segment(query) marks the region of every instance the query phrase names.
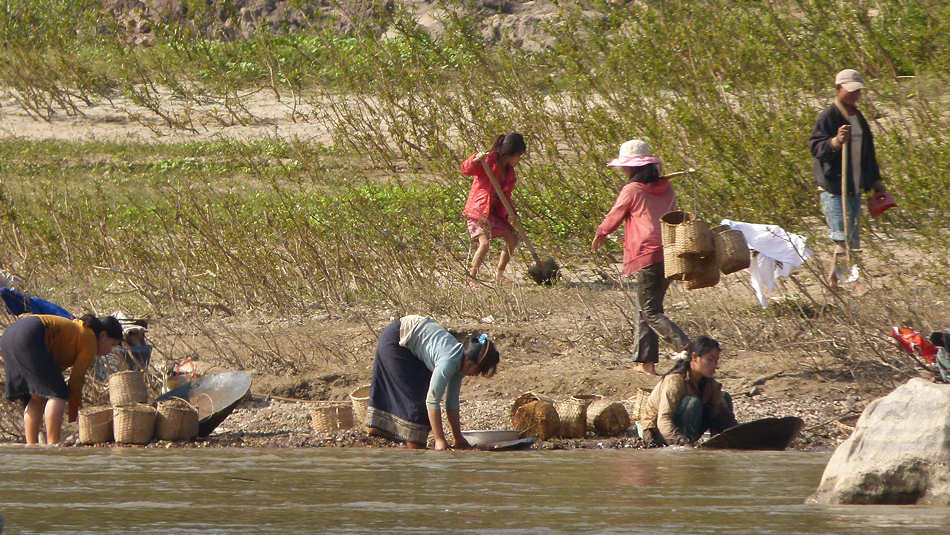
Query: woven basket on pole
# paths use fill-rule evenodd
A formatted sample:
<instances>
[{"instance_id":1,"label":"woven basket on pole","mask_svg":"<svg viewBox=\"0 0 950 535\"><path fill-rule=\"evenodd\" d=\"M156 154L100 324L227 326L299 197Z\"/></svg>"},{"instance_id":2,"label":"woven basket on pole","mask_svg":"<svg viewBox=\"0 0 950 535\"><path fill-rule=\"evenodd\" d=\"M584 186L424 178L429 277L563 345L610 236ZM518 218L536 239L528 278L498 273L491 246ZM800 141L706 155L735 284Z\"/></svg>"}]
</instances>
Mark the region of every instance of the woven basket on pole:
<instances>
[{"instance_id":1,"label":"woven basket on pole","mask_svg":"<svg viewBox=\"0 0 950 535\"><path fill-rule=\"evenodd\" d=\"M122 371L111 374L108 381L109 395L111 406L118 406L129 405L137 403L146 403L148 400L148 392L145 380L144 373L140 371Z\"/></svg>"},{"instance_id":2,"label":"woven basket on pole","mask_svg":"<svg viewBox=\"0 0 950 535\"><path fill-rule=\"evenodd\" d=\"M115 441L120 443L139 444L146 444L154 437L157 411L152 406L143 404L133 404L135 405L118 406L113 408L114 413L113 422Z\"/></svg>"},{"instance_id":3,"label":"woven basket on pole","mask_svg":"<svg viewBox=\"0 0 950 535\"><path fill-rule=\"evenodd\" d=\"M682 238L678 239L678 231L681 225L693 221L694 217L691 213L679 210L675 210L666 213L661 216L660 220L662 244L665 250L677 249L678 252L681 248Z\"/></svg>"},{"instance_id":4,"label":"woven basket on pole","mask_svg":"<svg viewBox=\"0 0 950 535\"><path fill-rule=\"evenodd\" d=\"M199 430L198 412L187 400L177 397L158 402L155 435L158 440L179 441L190 441L197 437Z\"/></svg>"},{"instance_id":5,"label":"woven basket on pole","mask_svg":"<svg viewBox=\"0 0 950 535\"><path fill-rule=\"evenodd\" d=\"M712 229L714 239L716 263L723 274L728 274L750 267L750 252L746 241L742 232L725 225L720 225Z\"/></svg>"},{"instance_id":6,"label":"woven basket on pole","mask_svg":"<svg viewBox=\"0 0 950 535\"><path fill-rule=\"evenodd\" d=\"M365 425L371 386L369 385L362 385L350 393L349 395L352 405L354 423L361 426Z\"/></svg>"},{"instance_id":7,"label":"woven basket on pole","mask_svg":"<svg viewBox=\"0 0 950 535\"><path fill-rule=\"evenodd\" d=\"M353 408L352 402L340 401L322 401L314 403L314 407L311 410L311 424L314 431L318 433L328 434L354 427Z\"/></svg>"},{"instance_id":8,"label":"woven basket on pole","mask_svg":"<svg viewBox=\"0 0 950 535\"><path fill-rule=\"evenodd\" d=\"M703 257L698 259L700 269L690 275L686 280L685 286L687 290L692 290L715 286L720 280L720 269L713 256Z\"/></svg>"},{"instance_id":9,"label":"woven basket on pole","mask_svg":"<svg viewBox=\"0 0 950 535\"><path fill-rule=\"evenodd\" d=\"M691 213L680 210L665 213L660 219L661 235L665 256L679 256L691 254L702 256L714 254L713 236L708 224L704 221L696 219Z\"/></svg>"},{"instance_id":10,"label":"woven basket on pole","mask_svg":"<svg viewBox=\"0 0 950 535\"><path fill-rule=\"evenodd\" d=\"M113 441L113 408L104 406L96 406L81 409L78 416L79 438L80 443L85 444L93 444L109 442Z\"/></svg>"},{"instance_id":11,"label":"woven basket on pole","mask_svg":"<svg viewBox=\"0 0 950 535\"><path fill-rule=\"evenodd\" d=\"M599 436L614 436L626 430L630 425L630 418L628 413L621 403L603 399L592 402L587 409L587 424L588 430Z\"/></svg>"}]
</instances>

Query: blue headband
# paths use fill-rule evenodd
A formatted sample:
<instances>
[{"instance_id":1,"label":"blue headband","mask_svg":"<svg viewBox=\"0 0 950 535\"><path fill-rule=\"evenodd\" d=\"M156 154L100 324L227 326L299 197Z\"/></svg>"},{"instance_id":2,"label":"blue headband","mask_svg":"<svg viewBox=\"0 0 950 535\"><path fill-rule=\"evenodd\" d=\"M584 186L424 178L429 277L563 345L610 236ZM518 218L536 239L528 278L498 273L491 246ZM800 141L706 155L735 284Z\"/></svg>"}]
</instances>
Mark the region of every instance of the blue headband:
<instances>
[{"instance_id":1,"label":"blue headband","mask_svg":"<svg viewBox=\"0 0 950 535\"><path fill-rule=\"evenodd\" d=\"M479 336L478 341L482 345L486 344L489 340L488 335L484 333Z\"/></svg>"}]
</instances>

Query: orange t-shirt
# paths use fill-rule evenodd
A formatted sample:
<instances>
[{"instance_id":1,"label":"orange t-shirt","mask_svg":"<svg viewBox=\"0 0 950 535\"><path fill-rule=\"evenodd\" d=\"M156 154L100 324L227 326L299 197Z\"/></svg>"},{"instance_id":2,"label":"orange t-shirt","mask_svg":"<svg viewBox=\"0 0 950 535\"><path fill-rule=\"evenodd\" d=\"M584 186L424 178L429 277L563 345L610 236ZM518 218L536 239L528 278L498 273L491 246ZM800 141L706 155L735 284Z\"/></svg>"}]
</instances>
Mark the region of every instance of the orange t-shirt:
<instances>
[{"instance_id":1,"label":"orange t-shirt","mask_svg":"<svg viewBox=\"0 0 950 535\"><path fill-rule=\"evenodd\" d=\"M81 396L86 373L88 369L94 361L98 347L98 343L95 333L84 325L80 319L73 320L53 315L38 315L45 327L45 344L56 362L62 370L72 368L68 384L69 391L68 410L69 421L74 421L78 415L78 411L81 405Z\"/></svg>"}]
</instances>

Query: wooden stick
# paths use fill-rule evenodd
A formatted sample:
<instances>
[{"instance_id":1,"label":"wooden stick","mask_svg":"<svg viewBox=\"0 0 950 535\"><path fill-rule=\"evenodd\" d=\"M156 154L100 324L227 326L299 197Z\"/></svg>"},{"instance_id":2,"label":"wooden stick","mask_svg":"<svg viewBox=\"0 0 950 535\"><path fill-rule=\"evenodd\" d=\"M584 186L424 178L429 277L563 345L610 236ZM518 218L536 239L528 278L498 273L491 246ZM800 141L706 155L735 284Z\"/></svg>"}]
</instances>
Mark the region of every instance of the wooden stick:
<instances>
[{"instance_id":1,"label":"wooden stick","mask_svg":"<svg viewBox=\"0 0 950 535\"><path fill-rule=\"evenodd\" d=\"M513 207L509 201L486 161L482 159L481 163L496 193L506 210L512 216L512 224L529 250L536 263L540 266L541 260L520 223L519 219Z\"/></svg>"},{"instance_id":2,"label":"wooden stick","mask_svg":"<svg viewBox=\"0 0 950 535\"><path fill-rule=\"evenodd\" d=\"M693 168L689 168L688 170L675 172L660 176L661 179L667 179L672 178L683 175L694 173L696 170Z\"/></svg>"},{"instance_id":3,"label":"wooden stick","mask_svg":"<svg viewBox=\"0 0 950 535\"><path fill-rule=\"evenodd\" d=\"M847 202L847 170L849 146L850 140L842 144L841 189L841 193L843 226L845 237L845 260L850 270L850 239L848 225Z\"/></svg>"}]
</instances>

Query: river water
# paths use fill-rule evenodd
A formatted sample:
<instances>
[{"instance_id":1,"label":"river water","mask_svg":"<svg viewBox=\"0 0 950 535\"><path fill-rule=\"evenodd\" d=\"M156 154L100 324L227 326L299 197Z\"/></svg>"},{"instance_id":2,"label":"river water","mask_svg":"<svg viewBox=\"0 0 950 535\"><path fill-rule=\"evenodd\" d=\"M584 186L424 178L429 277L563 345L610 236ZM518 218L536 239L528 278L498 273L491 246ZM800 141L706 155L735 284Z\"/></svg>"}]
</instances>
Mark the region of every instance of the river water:
<instances>
[{"instance_id":1,"label":"river water","mask_svg":"<svg viewBox=\"0 0 950 535\"><path fill-rule=\"evenodd\" d=\"M708 452L697 450L586 450L494 452L449 452L359 449L55 449L0 446L0 514L5 518L5 534L217 534L400 533L414 534L471 533L508 535L578 533L619 534L685 534L727 533L804 534L859 533L878 534L949 533L950 507L823 506L803 504L804 500L816 487L829 453Z\"/></svg>"}]
</instances>

